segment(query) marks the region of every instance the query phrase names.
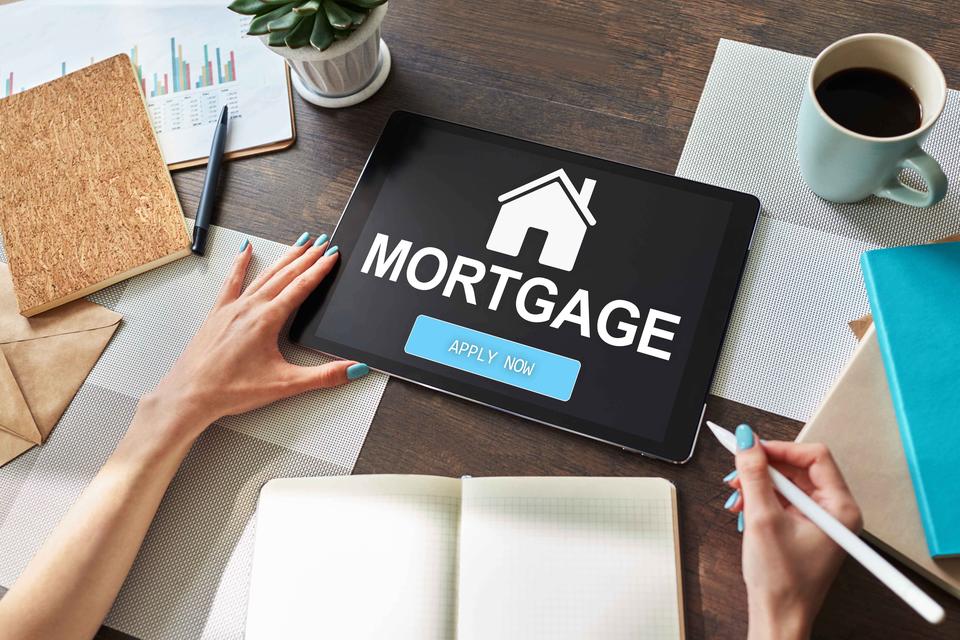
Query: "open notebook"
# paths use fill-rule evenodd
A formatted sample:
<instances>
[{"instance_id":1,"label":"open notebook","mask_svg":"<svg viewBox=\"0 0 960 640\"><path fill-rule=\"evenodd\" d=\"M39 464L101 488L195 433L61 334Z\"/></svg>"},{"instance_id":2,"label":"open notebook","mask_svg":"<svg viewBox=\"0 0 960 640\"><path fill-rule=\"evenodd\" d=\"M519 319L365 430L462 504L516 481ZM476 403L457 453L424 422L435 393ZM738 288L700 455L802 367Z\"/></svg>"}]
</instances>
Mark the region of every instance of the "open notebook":
<instances>
[{"instance_id":1,"label":"open notebook","mask_svg":"<svg viewBox=\"0 0 960 640\"><path fill-rule=\"evenodd\" d=\"M377 638L444 639L683 638L683 629L675 488L666 480L650 478L451 478L385 475L272 480L263 487L259 501L246 632L248 640L267 638Z\"/></svg>"}]
</instances>

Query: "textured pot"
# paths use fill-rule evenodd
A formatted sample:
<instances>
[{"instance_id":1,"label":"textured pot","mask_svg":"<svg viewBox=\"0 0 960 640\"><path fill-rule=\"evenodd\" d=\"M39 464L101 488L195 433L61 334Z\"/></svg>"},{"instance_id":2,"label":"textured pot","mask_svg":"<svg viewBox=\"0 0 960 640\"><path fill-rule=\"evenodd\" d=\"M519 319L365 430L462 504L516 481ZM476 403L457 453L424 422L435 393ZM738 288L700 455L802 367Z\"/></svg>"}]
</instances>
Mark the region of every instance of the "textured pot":
<instances>
[{"instance_id":1,"label":"textured pot","mask_svg":"<svg viewBox=\"0 0 960 640\"><path fill-rule=\"evenodd\" d=\"M344 106L362 101L374 93L385 80L389 69L389 52L380 37L382 21L387 11L388 2L373 9L362 24L347 38L337 41L324 51L308 46L296 49L268 46L266 36L260 36L261 40L268 49L284 57L295 74L294 87L304 99L322 106Z\"/></svg>"}]
</instances>

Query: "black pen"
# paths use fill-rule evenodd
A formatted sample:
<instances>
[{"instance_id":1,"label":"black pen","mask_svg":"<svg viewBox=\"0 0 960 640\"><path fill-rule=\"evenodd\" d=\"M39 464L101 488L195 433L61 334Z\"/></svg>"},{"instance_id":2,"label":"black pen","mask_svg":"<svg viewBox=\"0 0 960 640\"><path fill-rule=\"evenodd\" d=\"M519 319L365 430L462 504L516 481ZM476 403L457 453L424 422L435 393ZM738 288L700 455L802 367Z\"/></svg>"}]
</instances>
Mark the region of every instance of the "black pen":
<instances>
[{"instance_id":1,"label":"black pen","mask_svg":"<svg viewBox=\"0 0 960 640\"><path fill-rule=\"evenodd\" d=\"M196 212L192 250L195 254L204 255L207 237L212 218L217 195L217 189L227 135L228 107L224 105L217 124L208 161L207 170L198 208Z\"/></svg>"}]
</instances>

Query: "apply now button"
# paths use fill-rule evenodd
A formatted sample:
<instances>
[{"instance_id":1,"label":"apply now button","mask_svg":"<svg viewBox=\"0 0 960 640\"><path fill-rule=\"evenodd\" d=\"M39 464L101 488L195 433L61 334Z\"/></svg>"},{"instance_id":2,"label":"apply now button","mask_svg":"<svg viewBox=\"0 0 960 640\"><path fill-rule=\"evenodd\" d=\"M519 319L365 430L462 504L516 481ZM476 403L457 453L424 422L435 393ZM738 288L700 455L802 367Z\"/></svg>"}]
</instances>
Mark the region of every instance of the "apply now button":
<instances>
[{"instance_id":1,"label":"apply now button","mask_svg":"<svg viewBox=\"0 0 960 640\"><path fill-rule=\"evenodd\" d=\"M404 350L408 354L566 402L571 397L581 366L580 361L420 314L416 320L408 337Z\"/></svg>"}]
</instances>

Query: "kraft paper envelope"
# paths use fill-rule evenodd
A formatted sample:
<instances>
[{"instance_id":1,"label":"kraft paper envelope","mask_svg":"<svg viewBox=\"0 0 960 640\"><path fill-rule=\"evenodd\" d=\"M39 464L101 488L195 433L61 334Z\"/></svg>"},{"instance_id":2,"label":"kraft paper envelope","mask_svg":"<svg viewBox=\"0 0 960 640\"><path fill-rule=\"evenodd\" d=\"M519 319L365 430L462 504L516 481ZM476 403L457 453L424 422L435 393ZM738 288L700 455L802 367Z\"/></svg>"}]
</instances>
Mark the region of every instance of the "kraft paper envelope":
<instances>
[{"instance_id":1,"label":"kraft paper envelope","mask_svg":"<svg viewBox=\"0 0 960 640\"><path fill-rule=\"evenodd\" d=\"M31 318L20 316L8 266L0 262L0 467L29 449L44 442L87 376L117 328L122 316L104 307L85 300L78 300Z\"/></svg>"}]
</instances>

